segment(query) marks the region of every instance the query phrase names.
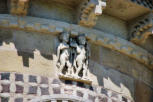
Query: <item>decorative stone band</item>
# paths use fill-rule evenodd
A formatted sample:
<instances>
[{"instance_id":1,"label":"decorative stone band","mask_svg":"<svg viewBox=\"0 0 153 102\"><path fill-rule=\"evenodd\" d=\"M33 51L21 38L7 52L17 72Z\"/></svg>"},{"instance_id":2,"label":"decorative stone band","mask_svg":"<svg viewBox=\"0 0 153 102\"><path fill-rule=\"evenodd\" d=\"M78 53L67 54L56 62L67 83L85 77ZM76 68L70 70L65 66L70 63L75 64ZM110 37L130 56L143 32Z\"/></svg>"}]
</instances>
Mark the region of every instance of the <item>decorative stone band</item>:
<instances>
[{"instance_id":1,"label":"decorative stone band","mask_svg":"<svg viewBox=\"0 0 153 102\"><path fill-rule=\"evenodd\" d=\"M145 43L146 39L151 35L153 35L153 14L151 13L147 15L142 17L135 21L134 22L131 26L130 30L131 28L131 41L137 44Z\"/></svg>"},{"instance_id":2,"label":"decorative stone band","mask_svg":"<svg viewBox=\"0 0 153 102\"><path fill-rule=\"evenodd\" d=\"M0 27L3 28L7 28L11 29L22 30L38 32L49 34L59 34L62 32L71 32L71 34L75 36L76 35L83 33L84 33L88 36L86 36L89 41L98 45L115 50L130 57L135 59L141 63L147 66L148 68L153 69L153 55L149 53L145 50L141 48L130 42L110 34L106 34L103 32L96 30L82 27L78 25L70 24L58 21L44 19L40 18L32 17L18 17L9 15L5 15L1 14L0 17Z\"/></svg>"},{"instance_id":3,"label":"decorative stone band","mask_svg":"<svg viewBox=\"0 0 153 102\"><path fill-rule=\"evenodd\" d=\"M0 75L0 102L43 102L51 100L54 102L56 102L56 100L61 100L68 102L68 100L76 102L106 102L109 100L112 102L133 102L132 99L126 97L121 94L115 92L104 88L99 86L95 86L81 85L80 87L79 83L74 82L70 83L60 81L59 79L33 75L23 74L21 74L13 72L9 73L10 72L1 72Z\"/></svg>"}]
</instances>

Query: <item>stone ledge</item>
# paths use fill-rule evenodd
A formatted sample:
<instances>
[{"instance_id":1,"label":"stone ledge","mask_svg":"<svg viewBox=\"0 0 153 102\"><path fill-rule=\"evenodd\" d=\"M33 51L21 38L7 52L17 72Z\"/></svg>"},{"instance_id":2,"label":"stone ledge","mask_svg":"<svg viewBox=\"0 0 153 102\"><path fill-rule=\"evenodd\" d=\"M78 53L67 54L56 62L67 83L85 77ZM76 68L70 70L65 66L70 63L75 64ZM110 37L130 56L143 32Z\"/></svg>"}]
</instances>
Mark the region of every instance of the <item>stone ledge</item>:
<instances>
[{"instance_id":1,"label":"stone ledge","mask_svg":"<svg viewBox=\"0 0 153 102\"><path fill-rule=\"evenodd\" d=\"M106 34L103 32L96 30L82 27L78 25L75 25L62 22L53 20L49 20L40 18L32 17L20 17L2 14L0 16L0 27L2 28L6 28L20 30L30 31L35 32L39 32L47 34L52 34L56 35L61 33L62 32L72 32L72 35L76 35L79 34L84 33L88 36L86 36L89 41L98 45L100 45L110 49L115 50L132 58L145 65L152 70L153 68L153 55L149 53L145 50L135 45L130 42L110 34Z\"/></svg>"},{"instance_id":2,"label":"stone ledge","mask_svg":"<svg viewBox=\"0 0 153 102\"><path fill-rule=\"evenodd\" d=\"M91 85L92 83L92 81L86 79L76 78L71 77L67 76L62 75L64 76L60 75L59 76L60 79L73 81L79 82Z\"/></svg>"}]
</instances>

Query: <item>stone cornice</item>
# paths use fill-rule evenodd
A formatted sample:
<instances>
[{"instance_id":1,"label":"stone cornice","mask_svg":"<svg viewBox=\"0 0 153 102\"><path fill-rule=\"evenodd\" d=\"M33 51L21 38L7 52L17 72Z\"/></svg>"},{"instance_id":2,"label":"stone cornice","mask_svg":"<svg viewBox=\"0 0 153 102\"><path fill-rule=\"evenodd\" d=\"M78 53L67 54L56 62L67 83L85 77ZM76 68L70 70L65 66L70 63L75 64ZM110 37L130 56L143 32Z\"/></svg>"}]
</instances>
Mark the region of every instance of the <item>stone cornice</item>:
<instances>
[{"instance_id":1,"label":"stone cornice","mask_svg":"<svg viewBox=\"0 0 153 102\"><path fill-rule=\"evenodd\" d=\"M145 50L135 45L130 42L110 34L106 34L103 32L96 30L82 27L78 25L70 24L58 21L53 20L49 20L40 18L32 17L20 17L8 15L5 15L1 14L0 17L0 27L3 28L7 28L12 29L29 31L38 32L49 34L59 34L62 32L71 32L72 35L77 35L83 33L84 33L87 35L87 39L91 42L104 47L117 51L130 57L145 65L152 70L153 68L153 55L149 53Z\"/></svg>"}]
</instances>

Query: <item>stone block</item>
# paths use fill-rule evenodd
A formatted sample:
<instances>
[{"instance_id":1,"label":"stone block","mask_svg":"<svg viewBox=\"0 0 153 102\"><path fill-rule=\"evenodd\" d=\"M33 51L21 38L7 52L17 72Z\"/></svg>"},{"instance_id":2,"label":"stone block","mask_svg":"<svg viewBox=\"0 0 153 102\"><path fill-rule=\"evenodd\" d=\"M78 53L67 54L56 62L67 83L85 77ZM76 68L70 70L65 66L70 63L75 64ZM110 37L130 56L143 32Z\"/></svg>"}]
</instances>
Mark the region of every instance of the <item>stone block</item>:
<instances>
[{"instance_id":1,"label":"stone block","mask_svg":"<svg viewBox=\"0 0 153 102\"><path fill-rule=\"evenodd\" d=\"M73 90L71 89L64 89L64 93L67 94L72 95L73 94Z\"/></svg>"},{"instance_id":2,"label":"stone block","mask_svg":"<svg viewBox=\"0 0 153 102\"><path fill-rule=\"evenodd\" d=\"M24 89L24 87L22 86L16 85L16 93L23 93Z\"/></svg>"},{"instance_id":3,"label":"stone block","mask_svg":"<svg viewBox=\"0 0 153 102\"><path fill-rule=\"evenodd\" d=\"M53 88L53 93L56 94L60 94L61 92L60 87L55 87L57 88Z\"/></svg>"},{"instance_id":4,"label":"stone block","mask_svg":"<svg viewBox=\"0 0 153 102\"><path fill-rule=\"evenodd\" d=\"M29 94L37 94L37 86L30 86L29 89Z\"/></svg>"},{"instance_id":5,"label":"stone block","mask_svg":"<svg viewBox=\"0 0 153 102\"><path fill-rule=\"evenodd\" d=\"M16 98L14 102L23 102L23 98Z\"/></svg>"},{"instance_id":6,"label":"stone block","mask_svg":"<svg viewBox=\"0 0 153 102\"><path fill-rule=\"evenodd\" d=\"M91 100L91 102L95 102L95 96L93 96L89 94L88 97L89 100Z\"/></svg>"},{"instance_id":7,"label":"stone block","mask_svg":"<svg viewBox=\"0 0 153 102\"><path fill-rule=\"evenodd\" d=\"M83 93L81 91L77 91L77 96L82 97L83 97Z\"/></svg>"},{"instance_id":8,"label":"stone block","mask_svg":"<svg viewBox=\"0 0 153 102\"><path fill-rule=\"evenodd\" d=\"M23 81L23 75L21 74L15 74L15 81Z\"/></svg>"},{"instance_id":9,"label":"stone block","mask_svg":"<svg viewBox=\"0 0 153 102\"><path fill-rule=\"evenodd\" d=\"M10 73L1 73L1 80L9 80L10 78Z\"/></svg>"},{"instance_id":10,"label":"stone block","mask_svg":"<svg viewBox=\"0 0 153 102\"><path fill-rule=\"evenodd\" d=\"M29 82L37 83L37 79L36 76L34 76L30 75L29 78Z\"/></svg>"},{"instance_id":11,"label":"stone block","mask_svg":"<svg viewBox=\"0 0 153 102\"><path fill-rule=\"evenodd\" d=\"M48 84L48 78L46 77L41 77L41 81L40 84Z\"/></svg>"},{"instance_id":12,"label":"stone block","mask_svg":"<svg viewBox=\"0 0 153 102\"><path fill-rule=\"evenodd\" d=\"M40 87L41 91L41 95L49 95L49 88L47 87L48 88L44 88Z\"/></svg>"},{"instance_id":13,"label":"stone block","mask_svg":"<svg viewBox=\"0 0 153 102\"><path fill-rule=\"evenodd\" d=\"M52 82L52 84L61 84L60 80L56 79L55 78Z\"/></svg>"},{"instance_id":14,"label":"stone block","mask_svg":"<svg viewBox=\"0 0 153 102\"><path fill-rule=\"evenodd\" d=\"M1 102L9 102L9 98L7 97L1 97Z\"/></svg>"},{"instance_id":15,"label":"stone block","mask_svg":"<svg viewBox=\"0 0 153 102\"><path fill-rule=\"evenodd\" d=\"M2 85L2 89L1 93L9 93L10 91L10 85L3 85L2 83L1 87Z\"/></svg>"}]
</instances>

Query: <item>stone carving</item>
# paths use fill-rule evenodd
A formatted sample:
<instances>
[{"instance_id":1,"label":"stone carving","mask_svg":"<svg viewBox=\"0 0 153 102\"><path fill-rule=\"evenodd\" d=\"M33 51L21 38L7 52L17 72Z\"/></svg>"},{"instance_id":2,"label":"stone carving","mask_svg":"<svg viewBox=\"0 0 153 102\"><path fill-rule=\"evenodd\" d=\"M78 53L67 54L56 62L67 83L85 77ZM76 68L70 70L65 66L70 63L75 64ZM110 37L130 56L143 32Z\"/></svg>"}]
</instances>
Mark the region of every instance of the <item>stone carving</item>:
<instances>
[{"instance_id":1,"label":"stone carving","mask_svg":"<svg viewBox=\"0 0 153 102\"><path fill-rule=\"evenodd\" d=\"M77 37L70 37L68 33L62 33L60 36L60 41L61 41L57 49L57 56L58 60L57 62L57 66L59 69L59 75L63 76L70 77L78 79L78 78L80 79L87 80L88 78L88 64L89 56L90 56L88 44L87 45L85 34L78 35Z\"/></svg>"},{"instance_id":2,"label":"stone carving","mask_svg":"<svg viewBox=\"0 0 153 102\"><path fill-rule=\"evenodd\" d=\"M10 9L11 14L16 15L23 16L27 15L27 12L29 4L29 0L11 0L11 11Z\"/></svg>"},{"instance_id":3,"label":"stone carving","mask_svg":"<svg viewBox=\"0 0 153 102\"><path fill-rule=\"evenodd\" d=\"M60 75L64 74L63 73L67 75L68 74L70 74L71 64L69 60L70 54L69 43L68 45L69 39L69 34L68 33L65 33L61 34L60 38L61 42L58 47L57 51L57 55L58 61L57 65L59 68ZM68 69L68 72L64 73L66 72L63 72L63 69L66 68Z\"/></svg>"}]
</instances>

